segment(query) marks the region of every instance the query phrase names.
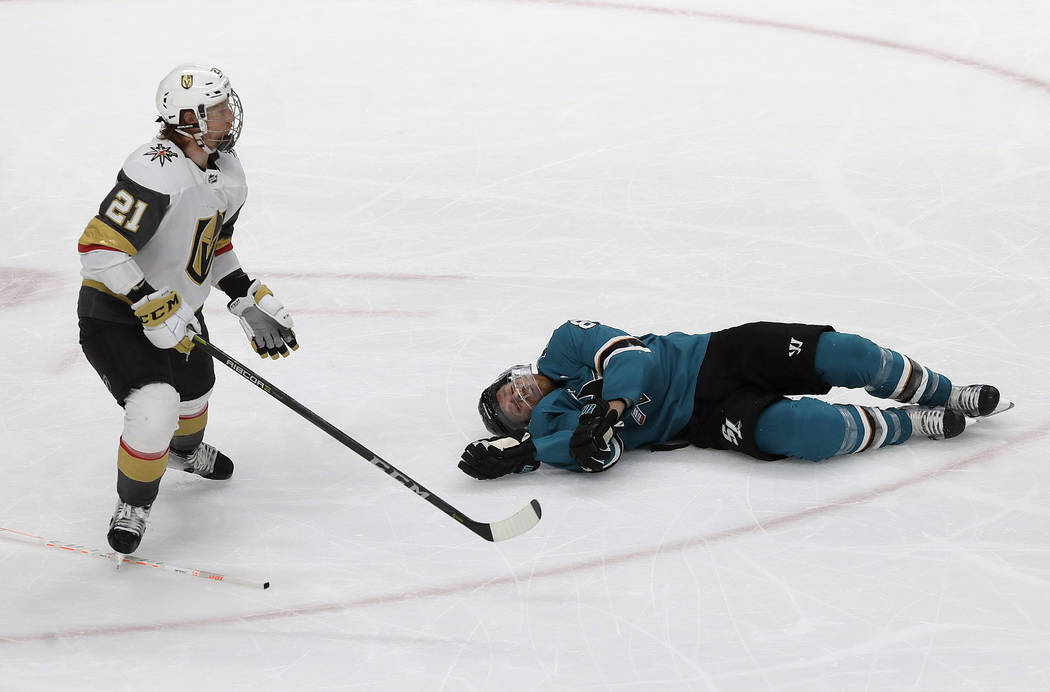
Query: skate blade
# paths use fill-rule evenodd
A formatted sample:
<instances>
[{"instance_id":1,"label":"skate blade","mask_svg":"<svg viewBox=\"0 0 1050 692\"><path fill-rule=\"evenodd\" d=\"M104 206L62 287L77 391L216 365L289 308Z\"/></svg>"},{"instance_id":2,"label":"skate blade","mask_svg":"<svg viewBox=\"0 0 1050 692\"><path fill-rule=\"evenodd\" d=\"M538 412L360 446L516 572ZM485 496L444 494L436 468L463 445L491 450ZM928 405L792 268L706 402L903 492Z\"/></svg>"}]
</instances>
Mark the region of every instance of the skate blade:
<instances>
[{"instance_id":1,"label":"skate blade","mask_svg":"<svg viewBox=\"0 0 1050 692\"><path fill-rule=\"evenodd\" d=\"M966 421L967 427L969 427L998 414L1008 411L1015 406L1014 402L1008 401L1001 401L997 408L987 415L985 416L971 418L967 416Z\"/></svg>"},{"instance_id":2,"label":"skate blade","mask_svg":"<svg viewBox=\"0 0 1050 692\"><path fill-rule=\"evenodd\" d=\"M1014 402L1010 401L1000 401L999 405L992 412L982 418L987 418L1007 411L1011 409L1015 406Z\"/></svg>"}]
</instances>

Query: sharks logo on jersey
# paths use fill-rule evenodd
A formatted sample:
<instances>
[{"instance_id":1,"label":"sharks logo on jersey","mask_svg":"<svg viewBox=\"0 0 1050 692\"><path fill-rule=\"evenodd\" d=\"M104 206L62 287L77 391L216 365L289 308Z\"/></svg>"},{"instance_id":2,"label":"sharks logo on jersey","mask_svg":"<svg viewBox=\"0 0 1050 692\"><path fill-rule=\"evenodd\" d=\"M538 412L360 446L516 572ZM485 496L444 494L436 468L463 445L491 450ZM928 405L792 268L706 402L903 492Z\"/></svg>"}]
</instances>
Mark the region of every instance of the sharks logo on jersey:
<instances>
[{"instance_id":1,"label":"sharks logo on jersey","mask_svg":"<svg viewBox=\"0 0 1050 692\"><path fill-rule=\"evenodd\" d=\"M582 403L586 403L587 400L593 397L600 397L602 393L602 377L597 377L587 382L577 390L570 389L570 391L576 399Z\"/></svg>"}]
</instances>

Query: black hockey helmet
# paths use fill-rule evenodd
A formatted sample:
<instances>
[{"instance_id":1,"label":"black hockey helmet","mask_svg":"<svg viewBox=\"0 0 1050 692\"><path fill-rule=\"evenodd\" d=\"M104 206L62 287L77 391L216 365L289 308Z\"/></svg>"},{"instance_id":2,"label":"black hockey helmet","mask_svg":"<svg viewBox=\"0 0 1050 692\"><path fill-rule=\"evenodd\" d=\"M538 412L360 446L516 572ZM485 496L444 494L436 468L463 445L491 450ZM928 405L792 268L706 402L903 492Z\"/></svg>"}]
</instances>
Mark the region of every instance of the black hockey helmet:
<instances>
[{"instance_id":1,"label":"black hockey helmet","mask_svg":"<svg viewBox=\"0 0 1050 692\"><path fill-rule=\"evenodd\" d=\"M509 436L517 436L527 431L528 419L516 421L501 409L496 392L504 385L509 382L514 384L515 393L531 411L533 405L528 398L542 397L542 393L535 379L530 365L515 365L501 373L493 382L482 391L479 401L478 410L486 429L494 435Z\"/></svg>"}]
</instances>

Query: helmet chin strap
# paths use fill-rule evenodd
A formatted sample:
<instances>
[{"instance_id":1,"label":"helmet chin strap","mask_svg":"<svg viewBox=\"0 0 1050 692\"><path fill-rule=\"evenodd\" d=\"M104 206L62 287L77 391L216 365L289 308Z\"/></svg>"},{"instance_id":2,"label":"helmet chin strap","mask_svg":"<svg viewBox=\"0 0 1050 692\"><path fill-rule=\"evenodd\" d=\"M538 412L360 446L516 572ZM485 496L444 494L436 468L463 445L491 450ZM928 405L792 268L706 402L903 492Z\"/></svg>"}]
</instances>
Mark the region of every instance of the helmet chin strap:
<instances>
[{"instance_id":1,"label":"helmet chin strap","mask_svg":"<svg viewBox=\"0 0 1050 692\"><path fill-rule=\"evenodd\" d=\"M204 135L208 134L207 113L203 103L197 106L195 114L197 121L194 125L177 125L175 131L185 137L193 140L200 148L206 152L209 156L215 152L215 148L207 145L204 140ZM198 133L191 133L184 131L192 127L197 127Z\"/></svg>"},{"instance_id":2,"label":"helmet chin strap","mask_svg":"<svg viewBox=\"0 0 1050 692\"><path fill-rule=\"evenodd\" d=\"M209 156L214 153L215 153L216 149L207 145L202 137L207 133L206 129L206 125L204 125L202 130L196 133L189 133L179 129L175 129L176 133L188 139L192 139L196 145L206 152Z\"/></svg>"}]
</instances>

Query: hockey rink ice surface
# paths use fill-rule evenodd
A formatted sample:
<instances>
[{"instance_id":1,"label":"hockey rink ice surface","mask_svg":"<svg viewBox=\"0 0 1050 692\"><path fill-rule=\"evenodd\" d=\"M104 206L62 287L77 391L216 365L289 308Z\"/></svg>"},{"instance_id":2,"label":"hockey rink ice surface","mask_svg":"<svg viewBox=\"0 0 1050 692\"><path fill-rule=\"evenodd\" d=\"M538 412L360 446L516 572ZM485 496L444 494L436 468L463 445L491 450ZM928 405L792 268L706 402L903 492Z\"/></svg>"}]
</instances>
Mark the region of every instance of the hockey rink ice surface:
<instances>
[{"instance_id":1,"label":"hockey rink ice surface","mask_svg":"<svg viewBox=\"0 0 1050 692\"><path fill-rule=\"evenodd\" d=\"M120 412L77 347L77 240L129 152L152 136L156 82L179 62L219 64L243 99L246 125L238 147L251 190L234 240L245 269L268 284L294 315L301 348L287 361L259 361L218 294L204 309L216 344L474 519L495 522L538 498L544 518L526 535L489 544L221 365L206 438L236 460L236 475L223 484L169 471L138 556L272 583L265 591L40 547L0 534L0 690L359 690L1038 691L1050 689L1050 51L1050 5L1036 0L724 1L431 0L179 2L0 0L4 148L0 154L0 294L3 481L0 485L0 527L101 551L113 504ZM760 463L722 451L633 452L598 477L553 470L480 483L455 468L463 445L486 434L476 414L477 393L506 365L536 360L551 331L566 319L595 319L636 333L705 332L759 319L828 323L898 350L962 383L993 382L1017 407L946 442L925 441L832 461ZM836 392L830 401L875 403L861 392Z\"/></svg>"}]
</instances>

